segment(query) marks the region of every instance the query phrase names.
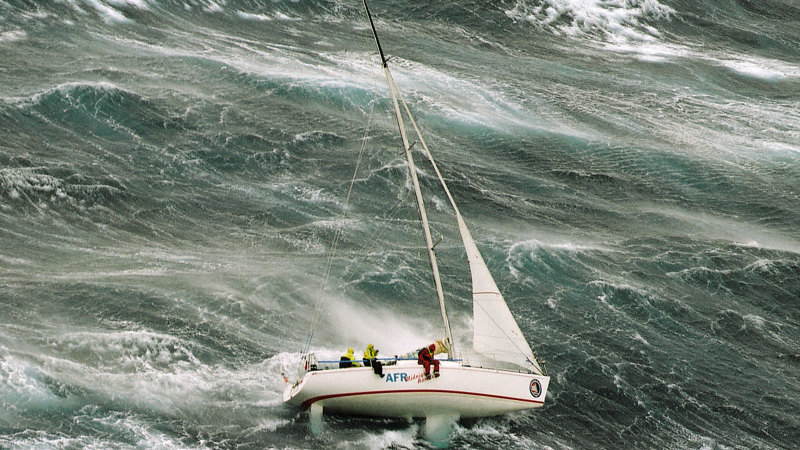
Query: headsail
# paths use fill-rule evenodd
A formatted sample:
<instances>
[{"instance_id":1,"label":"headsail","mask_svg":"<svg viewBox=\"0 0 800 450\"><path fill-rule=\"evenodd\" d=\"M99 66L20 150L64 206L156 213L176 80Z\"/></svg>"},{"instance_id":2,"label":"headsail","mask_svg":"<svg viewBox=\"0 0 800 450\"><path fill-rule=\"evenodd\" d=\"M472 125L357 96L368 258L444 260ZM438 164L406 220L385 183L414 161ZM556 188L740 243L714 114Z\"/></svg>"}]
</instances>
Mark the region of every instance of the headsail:
<instances>
[{"instance_id":1,"label":"headsail","mask_svg":"<svg viewBox=\"0 0 800 450\"><path fill-rule=\"evenodd\" d=\"M469 262L472 280L474 329L473 342L473 349L478 353L489 357L495 360L509 363L524 367L533 367L537 374L543 373L531 349L509 309L460 214L456 213L462 238Z\"/></svg>"}]
</instances>

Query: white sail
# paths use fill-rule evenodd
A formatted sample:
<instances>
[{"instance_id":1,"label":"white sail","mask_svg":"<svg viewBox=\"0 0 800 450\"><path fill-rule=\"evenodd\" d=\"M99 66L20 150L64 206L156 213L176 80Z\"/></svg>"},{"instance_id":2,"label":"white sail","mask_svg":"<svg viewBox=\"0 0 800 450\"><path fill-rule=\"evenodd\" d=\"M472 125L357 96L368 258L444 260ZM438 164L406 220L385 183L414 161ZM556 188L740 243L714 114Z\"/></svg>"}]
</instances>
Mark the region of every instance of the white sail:
<instances>
[{"instance_id":1,"label":"white sail","mask_svg":"<svg viewBox=\"0 0 800 450\"><path fill-rule=\"evenodd\" d=\"M473 351L497 361L501 361L528 368L532 366L535 372L541 374L541 369L532 351L507 305L484 261L461 215L457 211L457 218L464 246L469 262L472 280L474 328L473 341Z\"/></svg>"}]
</instances>

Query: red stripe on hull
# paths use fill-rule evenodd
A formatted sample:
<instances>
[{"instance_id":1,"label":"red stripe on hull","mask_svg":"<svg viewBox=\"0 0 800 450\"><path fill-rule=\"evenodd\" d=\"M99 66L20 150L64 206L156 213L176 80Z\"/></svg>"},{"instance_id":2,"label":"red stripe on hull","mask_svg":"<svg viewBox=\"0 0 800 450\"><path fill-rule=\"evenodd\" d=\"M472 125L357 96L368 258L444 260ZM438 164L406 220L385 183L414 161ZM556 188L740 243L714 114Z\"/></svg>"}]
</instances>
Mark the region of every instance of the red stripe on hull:
<instances>
[{"instance_id":1,"label":"red stripe on hull","mask_svg":"<svg viewBox=\"0 0 800 450\"><path fill-rule=\"evenodd\" d=\"M414 390L395 390L373 391L358 393L348 393L334 394L316 397L303 402L302 406L307 407L318 401L334 398L353 396L384 394L424 393L440 393L475 396L501 399L506 400L511 400L525 403L544 404L544 400L530 400L504 396L471 392L433 389L416 389Z\"/></svg>"}]
</instances>

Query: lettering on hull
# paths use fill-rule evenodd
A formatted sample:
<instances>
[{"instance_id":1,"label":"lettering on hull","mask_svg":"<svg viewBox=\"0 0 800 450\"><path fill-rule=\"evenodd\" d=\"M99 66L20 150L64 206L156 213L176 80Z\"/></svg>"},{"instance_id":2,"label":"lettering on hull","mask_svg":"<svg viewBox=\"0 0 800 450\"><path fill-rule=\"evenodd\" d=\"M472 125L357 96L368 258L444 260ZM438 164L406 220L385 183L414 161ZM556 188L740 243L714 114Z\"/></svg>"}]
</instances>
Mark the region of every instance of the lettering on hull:
<instances>
[{"instance_id":1,"label":"lettering on hull","mask_svg":"<svg viewBox=\"0 0 800 450\"><path fill-rule=\"evenodd\" d=\"M384 378L384 382L389 383L415 382L419 383L425 381L424 373L410 374L403 372L395 372L393 373L387 373Z\"/></svg>"}]
</instances>

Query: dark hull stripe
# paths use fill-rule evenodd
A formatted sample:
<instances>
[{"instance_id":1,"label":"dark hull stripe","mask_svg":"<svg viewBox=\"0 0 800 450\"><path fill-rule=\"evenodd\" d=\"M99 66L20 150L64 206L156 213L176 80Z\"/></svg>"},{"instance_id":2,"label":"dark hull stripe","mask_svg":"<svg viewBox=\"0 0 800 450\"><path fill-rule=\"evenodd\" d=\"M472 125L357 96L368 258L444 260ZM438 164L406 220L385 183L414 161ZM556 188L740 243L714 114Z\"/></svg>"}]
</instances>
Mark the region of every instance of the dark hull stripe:
<instances>
[{"instance_id":1,"label":"dark hull stripe","mask_svg":"<svg viewBox=\"0 0 800 450\"><path fill-rule=\"evenodd\" d=\"M316 402L327 399L343 397L353 397L365 395L388 394L424 393L439 393L463 395L503 399L526 403L544 404L544 400L532 400L489 394L463 391L459 391L432 389L416 389L412 390L394 390L372 391L356 393L347 393L333 394L315 397L307 400L302 403L305 408Z\"/></svg>"}]
</instances>

